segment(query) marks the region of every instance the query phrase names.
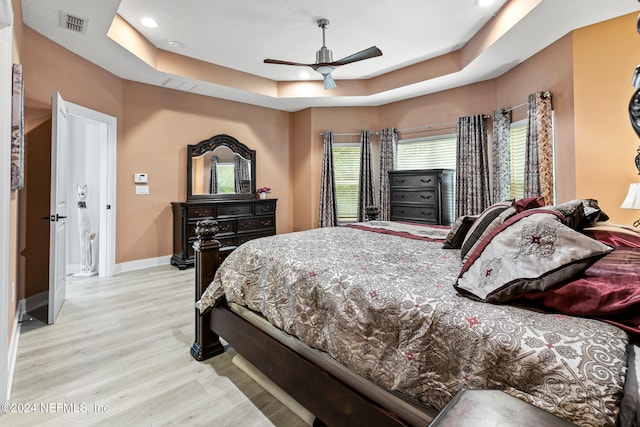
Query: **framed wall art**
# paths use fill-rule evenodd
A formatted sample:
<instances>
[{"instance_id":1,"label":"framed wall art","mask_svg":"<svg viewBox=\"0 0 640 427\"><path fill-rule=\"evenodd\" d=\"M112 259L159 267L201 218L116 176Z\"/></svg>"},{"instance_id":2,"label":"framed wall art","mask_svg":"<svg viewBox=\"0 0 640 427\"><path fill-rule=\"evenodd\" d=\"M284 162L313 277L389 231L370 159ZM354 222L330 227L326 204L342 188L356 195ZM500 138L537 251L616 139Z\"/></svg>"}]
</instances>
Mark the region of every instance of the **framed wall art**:
<instances>
[{"instance_id":1,"label":"framed wall art","mask_svg":"<svg viewBox=\"0 0 640 427\"><path fill-rule=\"evenodd\" d=\"M12 75L12 98L11 157L11 190L18 190L24 188L24 93L23 89L22 64L13 64Z\"/></svg>"}]
</instances>

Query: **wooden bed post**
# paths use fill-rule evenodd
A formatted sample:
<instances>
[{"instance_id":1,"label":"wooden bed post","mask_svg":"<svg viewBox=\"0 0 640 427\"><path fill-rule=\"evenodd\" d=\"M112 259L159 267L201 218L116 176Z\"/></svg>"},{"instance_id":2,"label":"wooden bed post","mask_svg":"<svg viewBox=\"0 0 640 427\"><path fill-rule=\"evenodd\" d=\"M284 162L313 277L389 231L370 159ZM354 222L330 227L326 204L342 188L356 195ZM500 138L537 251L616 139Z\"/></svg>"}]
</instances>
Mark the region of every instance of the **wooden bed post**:
<instances>
[{"instance_id":1,"label":"wooden bed post","mask_svg":"<svg viewBox=\"0 0 640 427\"><path fill-rule=\"evenodd\" d=\"M200 300L202 294L211 282L220 263L220 243L214 238L218 231L218 225L217 221L211 220L202 220L197 223L195 232L198 237L193 245L195 258L195 301ZM198 361L204 360L224 352L224 348L219 339L219 336L212 331L209 326L210 315L201 316L199 310L195 307L195 339L190 351L191 355Z\"/></svg>"}]
</instances>

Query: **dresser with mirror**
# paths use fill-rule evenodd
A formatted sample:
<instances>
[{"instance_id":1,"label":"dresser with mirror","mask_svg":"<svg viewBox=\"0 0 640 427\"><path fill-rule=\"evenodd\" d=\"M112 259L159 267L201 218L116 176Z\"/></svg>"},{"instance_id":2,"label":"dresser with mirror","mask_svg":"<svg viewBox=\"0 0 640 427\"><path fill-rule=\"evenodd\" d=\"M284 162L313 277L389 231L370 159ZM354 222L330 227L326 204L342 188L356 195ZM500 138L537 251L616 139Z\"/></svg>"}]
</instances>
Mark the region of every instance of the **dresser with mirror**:
<instances>
[{"instance_id":1,"label":"dresser with mirror","mask_svg":"<svg viewBox=\"0 0 640 427\"><path fill-rule=\"evenodd\" d=\"M231 136L221 134L187 147L187 200L183 202L172 202L174 224L172 265L184 269L194 265L194 257L193 244L196 239L195 231L197 222L204 219L212 219L218 221L219 229L216 239L224 246L237 246L252 239L276 234L276 199L256 199L256 152Z\"/></svg>"}]
</instances>

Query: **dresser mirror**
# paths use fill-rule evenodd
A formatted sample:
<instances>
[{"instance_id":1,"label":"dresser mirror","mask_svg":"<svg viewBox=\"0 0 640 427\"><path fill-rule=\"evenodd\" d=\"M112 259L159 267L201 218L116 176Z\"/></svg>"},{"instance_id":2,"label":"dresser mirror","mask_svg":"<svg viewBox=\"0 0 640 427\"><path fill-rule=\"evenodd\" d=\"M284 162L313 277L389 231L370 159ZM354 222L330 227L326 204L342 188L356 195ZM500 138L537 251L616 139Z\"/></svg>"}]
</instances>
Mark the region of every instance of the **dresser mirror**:
<instances>
[{"instance_id":1,"label":"dresser mirror","mask_svg":"<svg viewBox=\"0 0 640 427\"><path fill-rule=\"evenodd\" d=\"M187 146L187 200L213 199L217 200L232 199L250 199L255 198L255 150L250 149L236 139L228 135L221 134L212 137L197 144Z\"/></svg>"}]
</instances>

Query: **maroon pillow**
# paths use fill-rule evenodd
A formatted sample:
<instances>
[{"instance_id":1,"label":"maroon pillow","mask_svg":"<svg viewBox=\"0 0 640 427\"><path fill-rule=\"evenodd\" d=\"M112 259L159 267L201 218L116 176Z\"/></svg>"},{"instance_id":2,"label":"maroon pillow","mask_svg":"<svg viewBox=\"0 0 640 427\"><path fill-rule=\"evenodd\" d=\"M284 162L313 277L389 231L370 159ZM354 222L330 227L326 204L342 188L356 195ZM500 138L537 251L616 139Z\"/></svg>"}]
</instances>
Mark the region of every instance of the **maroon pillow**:
<instances>
[{"instance_id":1,"label":"maroon pillow","mask_svg":"<svg viewBox=\"0 0 640 427\"><path fill-rule=\"evenodd\" d=\"M618 275L614 276L586 277L578 279L563 285L540 292L536 292L518 295L511 303L529 305L552 311L575 316L593 318L613 324L640 338L640 276L635 275Z\"/></svg>"},{"instance_id":2,"label":"maroon pillow","mask_svg":"<svg viewBox=\"0 0 640 427\"><path fill-rule=\"evenodd\" d=\"M602 224L583 229L582 232L592 238L614 247L625 247L640 248L640 233L634 229L628 226L617 224L600 223Z\"/></svg>"},{"instance_id":3,"label":"maroon pillow","mask_svg":"<svg viewBox=\"0 0 640 427\"><path fill-rule=\"evenodd\" d=\"M545 201L544 197L528 197L530 198L525 198L518 200L514 202L514 207L516 208L517 214L525 210L543 207L545 206Z\"/></svg>"}]
</instances>

